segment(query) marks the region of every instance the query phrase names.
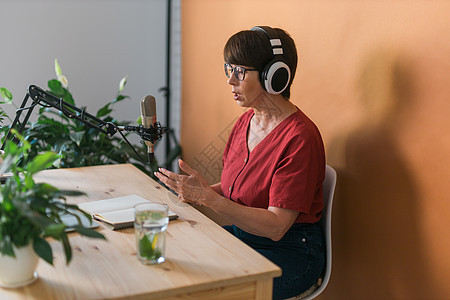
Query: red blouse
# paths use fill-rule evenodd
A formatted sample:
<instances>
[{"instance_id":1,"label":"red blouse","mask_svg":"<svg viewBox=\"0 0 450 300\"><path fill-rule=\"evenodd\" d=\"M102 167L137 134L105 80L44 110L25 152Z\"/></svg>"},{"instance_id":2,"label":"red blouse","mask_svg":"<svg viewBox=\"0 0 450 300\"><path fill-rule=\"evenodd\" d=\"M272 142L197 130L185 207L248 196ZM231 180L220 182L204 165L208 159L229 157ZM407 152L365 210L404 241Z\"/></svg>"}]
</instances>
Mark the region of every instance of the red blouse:
<instances>
[{"instance_id":1,"label":"red blouse","mask_svg":"<svg viewBox=\"0 0 450 300\"><path fill-rule=\"evenodd\" d=\"M253 110L249 110L238 119L229 137L223 156L223 170L221 178L221 186L224 196L240 204L252 207L266 208L270 206L290 209L300 212L295 223L313 223L320 220L323 207L323 182L325 174L325 156L323 142L319 131L315 125L299 108L296 113L289 116L274 129L249 153L247 143L247 134L250 125L250 121L254 114Z\"/></svg>"}]
</instances>

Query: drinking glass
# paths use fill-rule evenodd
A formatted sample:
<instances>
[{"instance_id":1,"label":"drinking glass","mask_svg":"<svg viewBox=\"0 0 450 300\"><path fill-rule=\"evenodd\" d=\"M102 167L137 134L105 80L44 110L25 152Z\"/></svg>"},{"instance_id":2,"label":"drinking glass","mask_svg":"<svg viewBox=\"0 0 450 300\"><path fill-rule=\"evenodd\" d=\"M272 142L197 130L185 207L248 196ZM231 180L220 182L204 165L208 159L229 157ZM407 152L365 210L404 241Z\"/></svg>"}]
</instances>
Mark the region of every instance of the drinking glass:
<instances>
[{"instance_id":1,"label":"drinking glass","mask_svg":"<svg viewBox=\"0 0 450 300\"><path fill-rule=\"evenodd\" d=\"M135 214L135 221L134 225L136 237L137 257L144 264L158 264L165 261L165 232L167 228L169 220L168 215L168 204L149 202L151 203L142 203L134 206Z\"/></svg>"}]
</instances>

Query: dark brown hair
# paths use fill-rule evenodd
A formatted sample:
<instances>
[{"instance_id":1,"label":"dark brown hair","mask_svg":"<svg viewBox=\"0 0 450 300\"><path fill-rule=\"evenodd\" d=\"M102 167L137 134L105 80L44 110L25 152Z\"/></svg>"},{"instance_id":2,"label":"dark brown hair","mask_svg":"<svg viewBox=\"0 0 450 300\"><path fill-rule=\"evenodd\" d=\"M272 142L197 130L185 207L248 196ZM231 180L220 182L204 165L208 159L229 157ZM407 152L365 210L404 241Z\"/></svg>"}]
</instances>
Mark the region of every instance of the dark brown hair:
<instances>
[{"instance_id":1,"label":"dark brown hair","mask_svg":"<svg viewBox=\"0 0 450 300\"><path fill-rule=\"evenodd\" d=\"M245 30L237 33L230 37L224 48L224 59L227 63L245 66L257 69L261 75L261 73L265 65L273 59L273 54L272 47L268 38L265 33L259 30L254 31L250 30ZM289 34L283 30L278 28L273 28L276 32L281 41L283 49L283 56L291 71L291 77L289 85L282 94L286 99L290 99L290 87L294 78L297 66L298 59L296 46L293 40Z\"/></svg>"}]
</instances>

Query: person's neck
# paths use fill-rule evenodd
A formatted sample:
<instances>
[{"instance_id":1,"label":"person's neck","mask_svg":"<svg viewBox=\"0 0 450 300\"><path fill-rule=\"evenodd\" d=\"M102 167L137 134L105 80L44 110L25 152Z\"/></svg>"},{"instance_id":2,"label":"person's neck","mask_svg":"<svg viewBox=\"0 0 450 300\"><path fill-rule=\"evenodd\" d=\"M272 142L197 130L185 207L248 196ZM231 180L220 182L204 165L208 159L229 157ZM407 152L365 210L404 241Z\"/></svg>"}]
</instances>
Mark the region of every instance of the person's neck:
<instances>
[{"instance_id":1,"label":"person's neck","mask_svg":"<svg viewBox=\"0 0 450 300\"><path fill-rule=\"evenodd\" d=\"M259 102L258 104L253 107L254 113L253 119L255 124L263 128L275 126L288 117L288 116L297 111L297 107L288 100L286 100L283 96L279 95L265 95Z\"/></svg>"}]
</instances>

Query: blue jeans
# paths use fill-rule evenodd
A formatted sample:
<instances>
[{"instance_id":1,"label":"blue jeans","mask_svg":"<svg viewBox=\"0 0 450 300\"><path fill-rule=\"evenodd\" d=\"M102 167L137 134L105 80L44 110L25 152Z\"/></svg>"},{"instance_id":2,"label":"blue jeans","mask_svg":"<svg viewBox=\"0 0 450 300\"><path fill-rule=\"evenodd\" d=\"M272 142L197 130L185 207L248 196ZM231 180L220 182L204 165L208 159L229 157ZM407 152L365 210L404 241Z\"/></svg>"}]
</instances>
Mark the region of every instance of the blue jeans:
<instances>
[{"instance_id":1,"label":"blue jeans","mask_svg":"<svg viewBox=\"0 0 450 300\"><path fill-rule=\"evenodd\" d=\"M248 233L233 225L223 227L228 231L258 252L277 265L282 269L282 276L275 278L273 285L273 299L283 299L295 296L310 288L317 280L323 271L325 259L325 250L323 234L319 224L306 224L294 223L281 240L275 242L268 238L258 236Z\"/></svg>"}]
</instances>

